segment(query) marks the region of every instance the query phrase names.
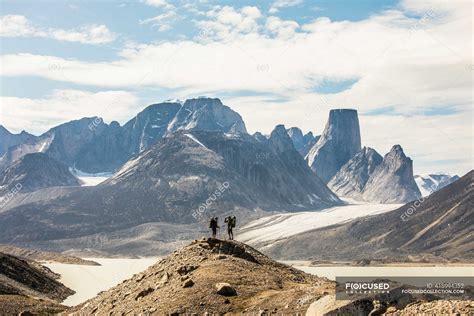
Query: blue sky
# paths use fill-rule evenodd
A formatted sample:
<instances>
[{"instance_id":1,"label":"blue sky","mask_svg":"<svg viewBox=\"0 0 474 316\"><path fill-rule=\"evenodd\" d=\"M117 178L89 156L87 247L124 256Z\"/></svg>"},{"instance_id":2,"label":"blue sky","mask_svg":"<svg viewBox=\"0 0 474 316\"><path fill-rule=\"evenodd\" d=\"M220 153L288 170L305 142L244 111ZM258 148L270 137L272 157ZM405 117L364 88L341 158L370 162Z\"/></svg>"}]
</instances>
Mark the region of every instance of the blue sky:
<instances>
[{"instance_id":1,"label":"blue sky","mask_svg":"<svg viewBox=\"0 0 474 316\"><path fill-rule=\"evenodd\" d=\"M173 98L183 99L200 95L218 97L242 115L250 131L269 132L277 123L300 127L305 131L322 132L329 109L341 107L358 108L362 127L363 144L373 147L384 155L394 143L400 143L415 162L415 170L421 173L444 171L461 174L472 167L472 21L470 1L455 0L450 2L405 0L399 1L348 1L337 0L313 1L291 0L245 1L176 1L154 0L132 1L1 1L1 94L0 123L15 133L25 129L38 134L62 122L85 116L100 115L107 121L116 120L122 123L149 104ZM439 142L448 147L440 150Z\"/></svg>"}]
</instances>

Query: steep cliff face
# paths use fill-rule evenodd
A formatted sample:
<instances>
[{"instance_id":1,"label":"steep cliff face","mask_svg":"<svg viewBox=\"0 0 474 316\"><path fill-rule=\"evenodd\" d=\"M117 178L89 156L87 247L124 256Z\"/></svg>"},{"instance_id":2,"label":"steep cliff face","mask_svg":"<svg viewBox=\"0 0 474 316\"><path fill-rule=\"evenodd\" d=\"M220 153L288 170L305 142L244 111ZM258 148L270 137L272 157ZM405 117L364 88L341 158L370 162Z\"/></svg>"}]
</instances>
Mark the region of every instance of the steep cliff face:
<instances>
[{"instance_id":1,"label":"steep cliff face","mask_svg":"<svg viewBox=\"0 0 474 316\"><path fill-rule=\"evenodd\" d=\"M203 98L188 99L179 110L174 118L170 123L168 127L168 132L172 132L180 130L199 130L220 131L232 133L247 133L245 124L239 114L228 107L222 104L221 100L214 98Z\"/></svg>"},{"instance_id":2,"label":"steep cliff face","mask_svg":"<svg viewBox=\"0 0 474 316\"><path fill-rule=\"evenodd\" d=\"M359 122L356 110L345 109L330 110L329 118L324 131L317 143L310 150L306 158L311 169L326 183L338 172L340 168L356 154L361 148L361 142Z\"/></svg>"},{"instance_id":3,"label":"steep cliff face","mask_svg":"<svg viewBox=\"0 0 474 316\"><path fill-rule=\"evenodd\" d=\"M394 145L390 152L385 155L382 163L378 165L364 188L363 195L364 200L383 203L406 203L420 198L421 194L414 179L413 172L413 164L411 159L405 155L400 145Z\"/></svg>"},{"instance_id":4,"label":"steep cliff face","mask_svg":"<svg viewBox=\"0 0 474 316\"><path fill-rule=\"evenodd\" d=\"M328 184L329 188L340 196L351 197L358 199L360 199L368 181L376 169L376 167L382 163L383 157L377 153L373 148L365 147L360 151L342 167L330 181Z\"/></svg>"},{"instance_id":5,"label":"steep cliff face","mask_svg":"<svg viewBox=\"0 0 474 316\"><path fill-rule=\"evenodd\" d=\"M122 127L117 121L107 124L99 117L85 118L68 122L55 127L38 137L22 134L15 136L0 128L0 142L6 151L0 159L0 169L5 168L25 155L31 153L42 152L70 166L87 173L111 172L116 170L127 161L145 150L168 134L180 130L203 130L220 131L228 133L246 133L245 125L240 115L225 105L218 99L205 98L189 99L183 104L176 101L168 101L158 104L152 104L139 113Z\"/></svg>"},{"instance_id":6,"label":"steep cliff face","mask_svg":"<svg viewBox=\"0 0 474 316\"><path fill-rule=\"evenodd\" d=\"M319 140L320 136L313 136L313 132L309 132L306 134L304 136L300 128L296 127L293 127L289 129L288 128L287 132L292 141L295 148L300 154L304 157L308 154L309 150L313 147L315 143Z\"/></svg>"},{"instance_id":7,"label":"steep cliff face","mask_svg":"<svg viewBox=\"0 0 474 316\"><path fill-rule=\"evenodd\" d=\"M125 151L130 155L135 155L146 149L164 136L170 123L175 117L183 104L176 102L163 102L165 103L154 104L149 106L125 124L123 128L124 132L124 143Z\"/></svg>"}]
</instances>

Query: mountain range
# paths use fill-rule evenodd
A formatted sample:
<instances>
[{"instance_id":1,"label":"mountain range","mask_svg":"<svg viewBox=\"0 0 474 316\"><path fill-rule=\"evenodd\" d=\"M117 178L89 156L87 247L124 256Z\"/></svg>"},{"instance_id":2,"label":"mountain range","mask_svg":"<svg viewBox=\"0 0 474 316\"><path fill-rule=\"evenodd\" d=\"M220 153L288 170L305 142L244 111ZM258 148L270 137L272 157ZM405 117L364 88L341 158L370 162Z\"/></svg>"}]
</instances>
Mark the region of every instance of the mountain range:
<instances>
[{"instance_id":1,"label":"mountain range","mask_svg":"<svg viewBox=\"0 0 474 316\"><path fill-rule=\"evenodd\" d=\"M372 148L362 147L357 110L342 109L332 110L322 136L315 136L310 132L304 135L298 127L287 128L278 124L270 135L248 134L241 116L217 99L200 97L183 102L173 101L150 105L121 127L118 122L105 123L98 117L85 118L58 125L38 137L23 132L17 135L4 131L6 142L10 145L0 160L0 195L7 196L7 203L0 204L0 242L64 250L72 247L87 248L92 244L106 252L135 253L158 250L150 246L148 236L162 241L161 250L168 251L170 243L199 237L203 223L210 216L225 216L230 213L240 216L241 224L273 212L293 212L307 210L318 210L344 204L338 196L379 203L406 203L422 197L413 177L413 167L411 159L405 155L400 145L395 145L383 158ZM77 170L94 173L113 170L113 176L97 186L82 187L69 170ZM23 190L12 192L19 183Z\"/></svg>"},{"instance_id":2,"label":"mountain range","mask_svg":"<svg viewBox=\"0 0 474 316\"><path fill-rule=\"evenodd\" d=\"M23 132L17 135L11 134L2 127L0 133L7 135L5 143L2 136L2 151L5 151L0 159L0 168L5 168L28 153L42 152L55 159L79 170L88 173L111 172L115 171L127 161L161 139L167 134L180 130L194 130L198 129L222 131L232 133L246 133L245 124L239 114L222 104L219 99L205 98L189 99L182 104L176 101L172 101L150 105L122 126L114 121L107 125L100 117L84 118L59 125L38 136L34 136Z\"/></svg>"},{"instance_id":3,"label":"mountain range","mask_svg":"<svg viewBox=\"0 0 474 316\"><path fill-rule=\"evenodd\" d=\"M274 245L265 251L274 257L284 259L344 260L381 260L388 258L392 261L399 257L399 262L411 257L421 261L430 260L434 257L449 261L474 260L474 242L472 235L474 204L473 196L474 178L474 171L469 171L465 176L427 197L409 203L393 211L387 213L356 219L347 223L329 226L296 235Z\"/></svg>"}]
</instances>

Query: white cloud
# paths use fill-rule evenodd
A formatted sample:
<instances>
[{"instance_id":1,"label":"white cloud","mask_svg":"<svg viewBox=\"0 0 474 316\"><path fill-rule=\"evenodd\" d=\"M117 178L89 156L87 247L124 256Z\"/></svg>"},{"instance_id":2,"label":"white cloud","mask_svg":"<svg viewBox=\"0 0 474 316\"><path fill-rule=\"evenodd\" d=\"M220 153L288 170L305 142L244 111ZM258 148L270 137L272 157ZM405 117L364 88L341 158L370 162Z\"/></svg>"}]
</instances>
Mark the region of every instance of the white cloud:
<instances>
[{"instance_id":1,"label":"white cloud","mask_svg":"<svg viewBox=\"0 0 474 316\"><path fill-rule=\"evenodd\" d=\"M124 91L104 91L93 93L85 91L73 90L55 90L52 94L44 98L37 99L10 97L0 97L0 102L1 124L6 126L9 129L16 132L26 129L30 132L39 134L44 132L50 128L70 120L85 117L101 116L106 121L116 120L122 123L135 115L137 111L139 103L137 98L131 93Z\"/></svg>"},{"instance_id":2,"label":"white cloud","mask_svg":"<svg viewBox=\"0 0 474 316\"><path fill-rule=\"evenodd\" d=\"M270 13L274 13L278 12L281 8L288 7L296 6L304 2L302 1L304 0L276 0L272 5L269 10Z\"/></svg>"},{"instance_id":3,"label":"white cloud","mask_svg":"<svg viewBox=\"0 0 474 316\"><path fill-rule=\"evenodd\" d=\"M144 0L144 3L148 5L160 8L171 9L175 8L174 5L170 4L168 1L164 0Z\"/></svg>"},{"instance_id":4,"label":"white cloud","mask_svg":"<svg viewBox=\"0 0 474 316\"><path fill-rule=\"evenodd\" d=\"M198 21L195 23L201 30L199 38L204 40L209 39L215 39L228 41L233 40L242 35L256 33L260 30L258 22L262 15L259 9L254 6L246 6L240 9L228 6L215 6L213 9L208 11L206 15L211 19Z\"/></svg>"},{"instance_id":5,"label":"white cloud","mask_svg":"<svg viewBox=\"0 0 474 316\"><path fill-rule=\"evenodd\" d=\"M154 27L157 27L159 31L166 31L171 29L171 24L175 22L178 18L176 11L172 10L171 10L157 16L143 20L138 21L141 24L151 24L153 28Z\"/></svg>"},{"instance_id":6,"label":"white cloud","mask_svg":"<svg viewBox=\"0 0 474 316\"><path fill-rule=\"evenodd\" d=\"M299 28L299 24L297 22L289 20L282 20L277 17L271 16L267 18L266 25L265 25L267 29L268 30L272 33L277 34L279 37L284 38L289 38L293 36L294 36L295 31Z\"/></svg>"},{"instance_id":7,"label":"white cloud","mask_svg":"<svg viewBox=\"0 0 474 316\"><path fill-rule=\"evenodd\" d=\"M206 20L195 21L201 32L196 41L188 40L146 44L130 44L120 54L120 58L110 62L88 62L79 60L29 54L11 54L2 56L1 76L33 75L49 79L111 88L152 86L173 89L180 98L208 94L219 97L224 94L238 95L240 91L250 91L259 96L226 98L226 103L242 113L250 130L269 131L277 123L300 126L307 130L321 131L331 108L348 107L358 109L361 114L390 107L393 113L383 116L361 116L365 144L385 153L390 145L385 139L392 139L401 144L415 161L427 161L429 157L440 160L469 159L472 154L472 26L469 3L452 1L448 2L404 1L400 9L386 11L361 21L332 21L327 18L320 18L300 26L275 17L263 18L258 8L215 7L206 13ZM337 93L324 95L316 93L322 83L347 81L356 80L350 89ZM423 116L423 112L432 111L442 113L449 107L456 112L449 115ZM466 163L452 163L449 168L465 168ZM456 147L450 138L458 140L463 146ZM412 17L414 12L425 18L417 19Z\"/></svg>"},{"instance_id":8,"label":"white cloud","mask_svg":"<svg viewBox=\"0 0 474 316\"><path fill-rule=\"evenodd\" d=\"M95 24L82 26L76 29L66 30L60 29L42 28L32 25L25 16L19 15L7 15L0 17L0 37L39 37L55 39L61 41L78 42L86 44L104 44L112 42L116 39L117 35L112 32L104 25L99 25Z\"/></svg>"}]
</instances>

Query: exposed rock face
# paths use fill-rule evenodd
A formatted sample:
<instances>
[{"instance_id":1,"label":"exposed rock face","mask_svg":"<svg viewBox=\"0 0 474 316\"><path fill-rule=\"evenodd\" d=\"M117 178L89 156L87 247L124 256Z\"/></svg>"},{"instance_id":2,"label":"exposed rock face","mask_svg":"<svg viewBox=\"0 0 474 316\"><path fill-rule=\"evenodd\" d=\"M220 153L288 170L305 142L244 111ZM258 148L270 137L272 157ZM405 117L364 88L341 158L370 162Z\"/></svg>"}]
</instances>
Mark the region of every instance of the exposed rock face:
<instances>
[{"instance_id":1,"label":"exposed rock face","mask_svg":"<svg viewBox=\"0 0 474 316\"><path fill-rule=\"evenodd\" d=\"M320 138L319 134L317 137L313 136L312 132L308 132L307 134L303 135L302 130L297 127L293 127L287 130L288 134L293 142L293 144L296 150L304 157L306 156L309 151L319 139Z\"/></svg>"},{"instance_id":2,"label":"exposed rock face","mask_svg":"<svg viewBox=\"0 0 474 316\"><path fill-rule=\"evenodd\" d=\"M285 259L348 260L376 259L391 262L396 261L401 262L398 258L410 256L425 256L429 258L435 256L448 261L463 260L472 262L474 258L474 252L472 246L472 228L474 224L474 171L469 171L465 176L426 198L421 198L415 202L411 202L393 211L373 216L357 219L347 223L322 228L307 232L291 237L268 249L268 253L276 258Z\"/></svg>"},{"instance_id":3,"label":"exposed rock face","mask_svg":"<svg viewBox=\"0 0 474 316\"><path fill-rule=\"evenodd\" d=\"M17 240L36 242L53 239L86 236L121 229L126 229L149 222L194 223L213 214L219 215L233 212L243 220L254 214L256 209L265 210L284 210L289 211L317 209L342 203L309 168L302 157L296 152L283 126L279 126L267 142L260 142L247 134L229 134L220 132L198 131L173 133L123 166L113 177L96 187L82 187L68 194L22 204L0 213L0 241ZM204 203L202 213L195 214ZM48 218L48 223L43 222L41 218ZM18 221L19 216L26 220Z\"/></svg>"},{"instance_id":4,"label":"exposed rock face","mask_svg":"<svg viewBox=\"0 0 474 316\"><path fill-rule=\"evenodd\" d=\"M0 173L0 196L5 195L16 186L23 193L34 191L43 188L57 186L76 186L80 185L79 180L70 173L67 166L52 158L43 153L35 153L33 154L28 154Z\"/></svg>"},{"instance_id":5,"label":"exposed rock face","mask_svg":"<svg viewBox=\"0 0 474 316\"><path fill-rule=\"evenodd\" d=\"M383 161L383 157L377 153L373 148L365 147L360 151L343 166L330 181L328 185L331 189L340 196L351 197L358 199L362 199L362 194L370 178L376 169Z\"/></svg>"},{"instance_id":6,"label":"exposed rock face","mask_svg":"<svg viewBox=\"0 0 474 316\"><path fill-rule=\"evenodd\" d=\"M10 132L4 127L0 124L0 156L1 156L7 151L9 147L17 145L24 142L29 139L35 137L35 136L24 131L18 134L14 134Z\"/></svg>"},{"instance_id":7,"label":"exposed rock face","mask_svg":"<svg viewBox=\"0 0 474 316\"><path fill-rule=\"evenodd\" d=\"M203 316L206 312L213 315L242 314L256 315L261 311L273 311L290 315L304 314L310 304L332 288L334 283L323 278L319 278L274 261L247 245L234 241L223 241L215 239L207 239L194 242L163 259L143 272L136 275L130 279L69 310L68 313L80 315L90 314L155 313L170 315L198 314ZM183 278L192 282L192 286L183 287L184 283Z\"/></svg>"},{"instance_id":8,"label":"exposed rock face","mask_svg":"<svg viewBox=\"0 0 474 316\"><path fill-rule=\"evenodd\" d=\"M0 169L5 168L28 153L41 152L83 172L90 173L110 172L115 171L127 161L145 150L168 134L178 130L209 130L222 131L228 133L246 133L245 125L240 115L224 105L219 99L203 98L189 99L183 104L171 101L149 106L128 122L122 128L118 122L104 123L102 119L97 117L85 118L62 124L37 137L24 135L15 138L0 128L0 138L3 147L7 147L10 143L14 142L15 146L9 148L4 155L0 154Z\"/></svg>"},{"instance_id":9,"label":"exposed rock face","mask_svg":"<svg viewBox=\"0 0 474 316\"><path fill-rule=\"evenodd\" d=\"M154 104L149 106L135 117L125 124L123 128L125 132L126 144L125 143L126 151L131 156L141 152L149 147L164 136L170 123L175 117L182 106L180 103L172 102L164 102L166 103Z\"/></svg>"},{"instance_id":10,"label":"exposed rock face","mask_svg":"<svg viewBox=\"0 0 474 316\"><path fill-rule=\"evenodd\" d=\"M381 164L379 164L367 182L362 195L364 200L368 201L384 203L406 203L420 198L421 194L414 180L412 160L404 154L403 150L400 145L394 145L390 152L385 155Z\"/></svg>"},{"instance_id":11,"label":"exposed rock face","mask_svg":"<svg viewBox=\"0 0 474 316\"><path fill-rule=\"evenodd\" d=\"M430 174L426 176L415 175L415 181L420 191L423 196L427 196L434 192L435 192L444 187L459 179L459 176L456 175L452 176L448 174L439 173L437 174Z\"/></svg>"},{"instance_id":12,"label":"exposed rock face","mask_svg":"<svg viewBox=\"0 0 474 316\"><path fill-rule=\"evenodd\" d=\"M359 122L356 110L345 109L330 110L329 118L324 131L321 137L315 145L310 150L306 158L311 169L326 183L335 175L344 164L352 158L355 154L361 150L361 142Z\"/></svg>"},{"instance_id":13,"label":"exposed rock face","mask_svg":"<svg viewBox=\"0 0 474 316\"><path fill-rule=\"evenodd\" d=\"M246 133L246 127L240 115L232 110L228 107L222 104L220 100L216 98L197 98L188 100L185 102L169 125L167 130L170 132L181 130L197 130L220 131L232 133Z\"/></svg>"}]
</instances>

